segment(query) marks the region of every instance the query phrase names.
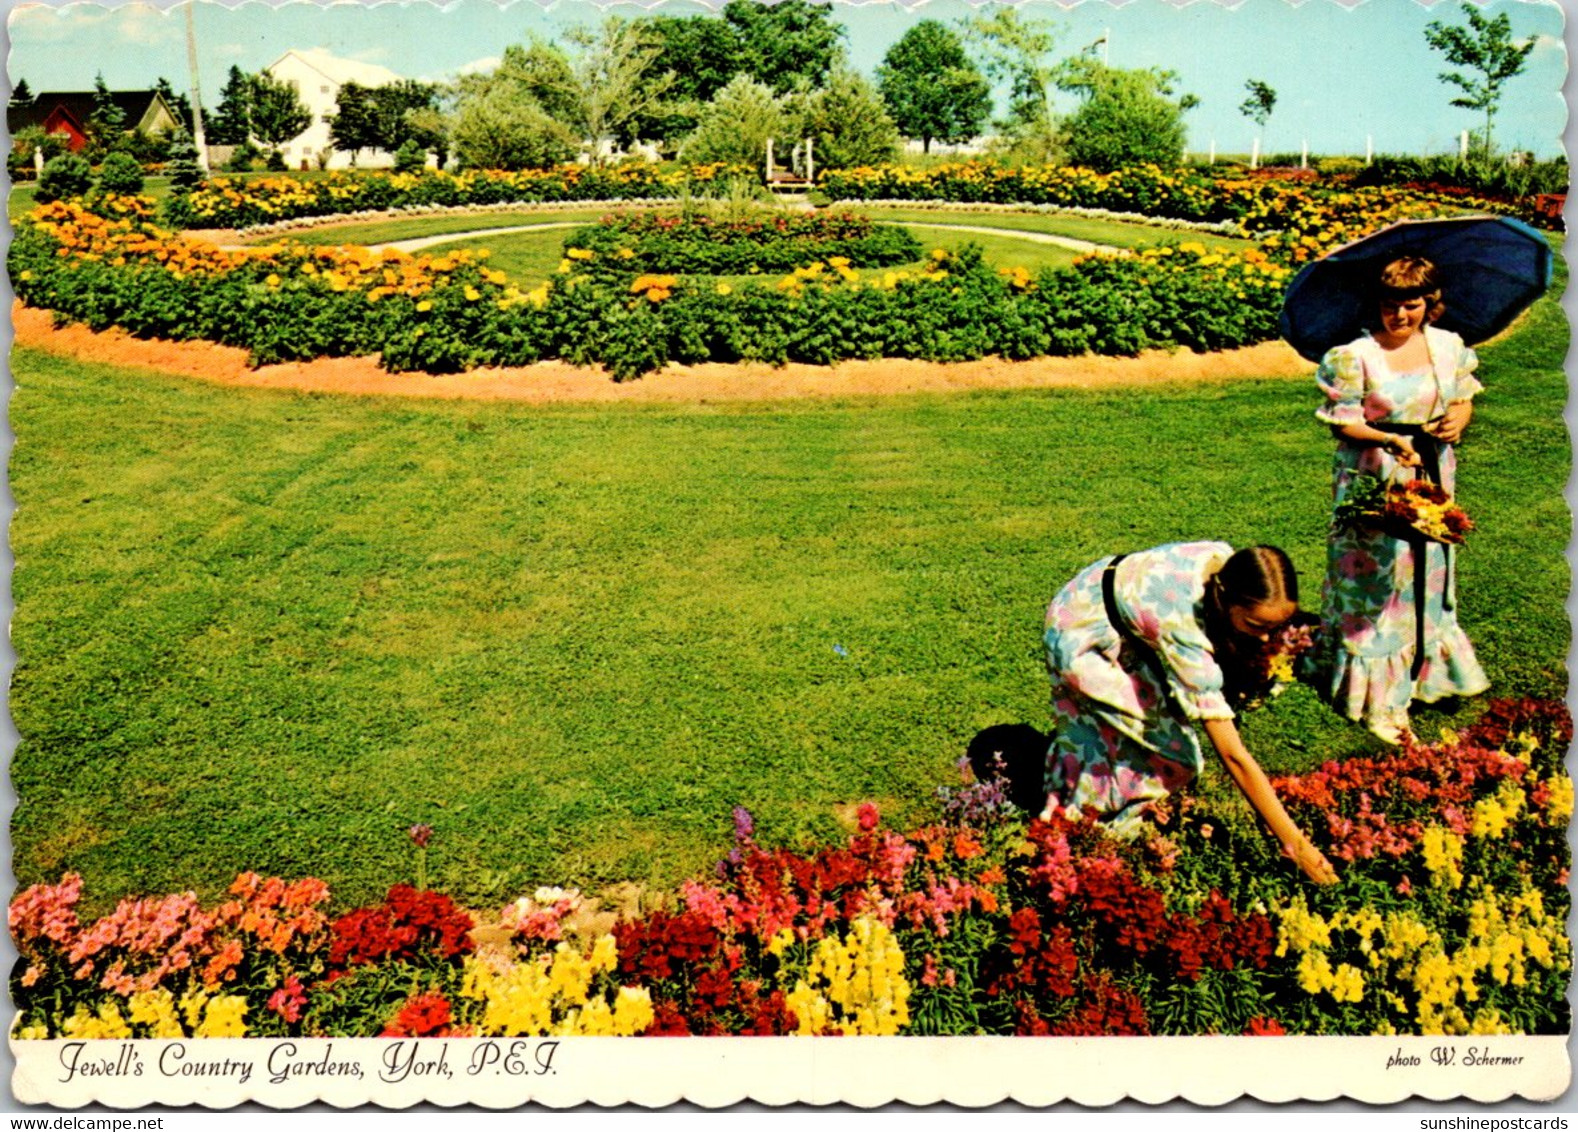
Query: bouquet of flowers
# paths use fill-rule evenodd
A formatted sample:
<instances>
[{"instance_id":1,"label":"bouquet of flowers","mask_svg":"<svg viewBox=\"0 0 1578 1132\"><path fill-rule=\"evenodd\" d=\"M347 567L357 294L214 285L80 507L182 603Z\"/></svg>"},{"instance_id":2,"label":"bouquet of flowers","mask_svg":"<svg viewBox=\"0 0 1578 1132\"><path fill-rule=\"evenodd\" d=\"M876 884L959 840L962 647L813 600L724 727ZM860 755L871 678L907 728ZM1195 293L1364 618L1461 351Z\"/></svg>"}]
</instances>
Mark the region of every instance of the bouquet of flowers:
<instances>
[{"instance_id":1,"label":"bouquet of flowers","mask_svg":"<svg viewBox=\"0 0 1578 1132\"><path fill-rule=\"evenodd\" d=\"M1278 695L1291 683L1307 675L1306 657L1313 660L1321 628L1319 618L1312 614L1300 612L1271 636L1258 651L1247 657L1238 672L1229 674L1227 693L1236 710L1260 707L1265 701Z\"/></svg>"},{"instance_id":2,"label":"bouquet of flowers","mask_svg":"<svg viewBox=\"0 0 1578 1132\"><path fill-rule=\"evenodd\" d=\"M1474 524L1443 488L1427 480L1419 479L1399 483L1365 475L1356 480L1347 498L1334 509L1334 522L1339 526L1349 528L1361 527L1378 528L1398 539L1422 538L1444 544L1461 544Z\"/></svg>"}]
</instances>

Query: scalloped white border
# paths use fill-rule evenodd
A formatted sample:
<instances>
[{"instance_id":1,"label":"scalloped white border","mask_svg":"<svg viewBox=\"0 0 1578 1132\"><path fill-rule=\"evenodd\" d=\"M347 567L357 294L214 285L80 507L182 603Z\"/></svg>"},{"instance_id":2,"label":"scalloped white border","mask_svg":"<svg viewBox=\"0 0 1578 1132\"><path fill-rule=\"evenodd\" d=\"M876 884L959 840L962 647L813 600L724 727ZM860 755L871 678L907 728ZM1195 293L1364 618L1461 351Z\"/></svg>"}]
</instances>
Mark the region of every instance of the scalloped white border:
<instances>
[{"instance_id":1,"label":"scalloped white border","mask_svg":"<svg viewBox=\"0 0 1578 1132\"><path fill-rule=\"evenodd\" d=\"M320 1100L341 1108L368 1104L400 1109L422 1103L507 1108L533 1103L559 1109L579 1104L664 1106L686 1101L713 1108L741 1103L879 1106L891 1103L984 1106L1008 1100L1037 1107L1067 1101L1099 1107L1127 1099L1153 1104L1179 1099L1216 1106L1246 1095L1272 1103L1349 1097L1383 1105L1413 1098L1551 1101L1568 1089L1571 1071L1564 1037L1365 1038L788 1038L344 1039L254 1039L163 1041L13 1041L16 1097L26 1103L73 1107L94 1102L120 1108L162 1104L301 1106Z\"/></svg>"}]
</instances>

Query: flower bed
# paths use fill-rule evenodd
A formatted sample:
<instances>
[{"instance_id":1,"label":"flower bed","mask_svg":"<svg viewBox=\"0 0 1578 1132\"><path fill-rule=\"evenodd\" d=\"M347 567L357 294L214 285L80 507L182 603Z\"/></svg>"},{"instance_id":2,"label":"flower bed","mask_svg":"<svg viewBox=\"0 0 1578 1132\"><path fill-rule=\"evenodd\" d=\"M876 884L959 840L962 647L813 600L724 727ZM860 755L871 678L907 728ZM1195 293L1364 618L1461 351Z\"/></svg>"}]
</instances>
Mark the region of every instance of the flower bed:
<instances>
[{"instance_id":1,"label":"flower bed","mask_svg":"<svg viewBox=\"0 0 1578 1132\"><path fill-rule=\"evenodd\" d=\"M661 215L628 213L606 216L596 224L578 229L565 239L565 250L578 248L594 251L601 263L627 267L630 271L722 275L788 271L819 260L839 258L855 268L886 267L921 260L926 249L904 228L875 225L869 218L848 213L771 214L742 220L727 220L691 213Z\"/></svg>"},{"instance_id":2,"label":"flower bed","mask_svg":"<svg viewBox=\"0 0 1578 1132\"><path fill-rule=\"evenodd\" d=\"M478 170L455 173L427 170L406 173L376 172L334 172L319 178L280 176L256 178L216 177L187 194L171 196L166 203L166 219L177 228L244 228L297 219L406 208L507 205L516 203L667 199L706 189L739 176L756 176L748 167L717 163L666 170L644 162L605 167L572 164L513 172Z\"/></svg>"},{"instance_id":3,"label":"flower bed","mask_svg":"<svg viewBox=\"0 0 1578 1132\"><path fill-rule=\"evenodd\" d=\"M937 201L1043 205L1102 209L1196 222L1237 222L1249 235L1289 234L1288 253L1297 259L1303 238L1331 233L1323 248L1334 246L1392 220L1457 212L1488 212L1512 215L1541 227L1561 227L1528 201L1515 204L1467 195L1444 195L1402 188L1329 188L1268 178L1216 178L1197 172L1137 166L1105 174L1082 168L1063 166L1008 167L981 161L966 161L923 170L902 166L861 167L824 173L820 185L829 196L848 201Z\"/></svg>"},{"instance_id":4,"label":"flower bed","mask_svg":"<svg viewBox=\"0 0 1578 1132\"><path fill-rule=\"evenodd\" d=\"M119 326L138 336L206 340L247 348L254 363L377 353L391 371L455 372L483 365L522 365L557 356L576 364L604 364L618 380L637 376L670 362L744 361L828 363L845 358L906 357L955 362L996 354L1013 359L1086 353L1131 354L1149 348L1221 349L1262 341L1276 334L1276 314L1288 272L1257 251L1229 257L1189 243L1132 256L1092 256L1063 271L991 271L978 256L936 252L924 270L860 272L838 257L804 266L774 285L742 287L665 275L632 275L628 265L580 248L555 278L525 290L487 266L484 253L431 256L290 244L229 251L167 233L151 223L151 205L139 198L108 198L91 209L78 201L41 206L17 232L8 263L20 299L96 329Z\"/></svg>"},{"instance_id":5,"label":"flower bed","mask_svg":"<svg viewBox=\"0 0 1578 1132\"><path fill-rule=\"evenodd\" d=\"M620 916L569 890L544 889L488 915L484 926L445 896L397 884L383 902L333 915L322 883L241 875L223 901L207 905L190 893L126 901L91 923L79 917L80 877L28 888L11 903L10 923L21 957L12 986L21 1038L627 1034L1179 1034L1566 1033L1570 949L1564 933L1572 784L1561 766L1571 729L1561 705L1502 701L1464 735L1390 754L1330 764L1275 785L1341 869L1338 886L1313 888L1237 817L1181 801L1137 841L1113 841L1094 823L1014 817L997 782L945 790L942 820L904 835L884 828L869 804L846 844L801 852L761 844L746 811L736 810L734 845L714 876Z\"/></svg>"}]
</instances>

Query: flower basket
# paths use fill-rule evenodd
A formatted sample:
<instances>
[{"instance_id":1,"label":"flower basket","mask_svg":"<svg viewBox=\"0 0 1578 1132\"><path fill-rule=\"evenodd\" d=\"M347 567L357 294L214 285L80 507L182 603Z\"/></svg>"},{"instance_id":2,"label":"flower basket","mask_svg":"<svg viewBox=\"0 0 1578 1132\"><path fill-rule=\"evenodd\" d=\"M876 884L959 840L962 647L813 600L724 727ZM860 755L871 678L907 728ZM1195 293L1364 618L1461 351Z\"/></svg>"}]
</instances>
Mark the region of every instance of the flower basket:
<instances>
[{"instance_id":1,"label":"flower basket","mask_svg":"<svg viewBox=\"0 0 1578 1132\"><path fill-rule=\"evenodd\" d=\"M1334 523L1341 528L1379 530L1391 537L1411 541L1423 540L1460 546L1474 524L1444 489L1429 480L1417 479L1401 482L1365 475L1355 483L1349 495L1334 511Z\"/></svg>"}]
</instances>

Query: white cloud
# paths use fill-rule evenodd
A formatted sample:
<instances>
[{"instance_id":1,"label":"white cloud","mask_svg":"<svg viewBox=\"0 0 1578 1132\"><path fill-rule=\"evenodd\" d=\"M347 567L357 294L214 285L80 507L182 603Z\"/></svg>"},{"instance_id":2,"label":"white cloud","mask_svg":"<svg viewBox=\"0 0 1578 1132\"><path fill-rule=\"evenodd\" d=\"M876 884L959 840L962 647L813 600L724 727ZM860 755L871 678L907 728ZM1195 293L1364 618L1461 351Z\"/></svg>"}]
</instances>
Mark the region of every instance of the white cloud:
<instances>
[{"instance_id":1,"label":"white cloud","mask_svg":"<svg viewBox=\"0 0 1578 1132\"><path fill-rule=\"evenodd\" d=\"M64 9L36 3L13 10L8 21L12 40L23 39L41 43L65 42L85 35L106 36L125 46L144 47L178 42L184 35L184 25L179 14L174 16L155 8L139 4L110 9L78 4Z\"/></svg>"},{"instance_id":2,"label":"white cloud","mask_svg":"<svg viewBox=\"0 0 1578 1132\"><path fill-rule=\"evenodd\" d=\"M490 56L468 62L454 69L455 75L480 74L486 74L496 70L503 60L498 56Z\"/></svg>"}]
</instances>

